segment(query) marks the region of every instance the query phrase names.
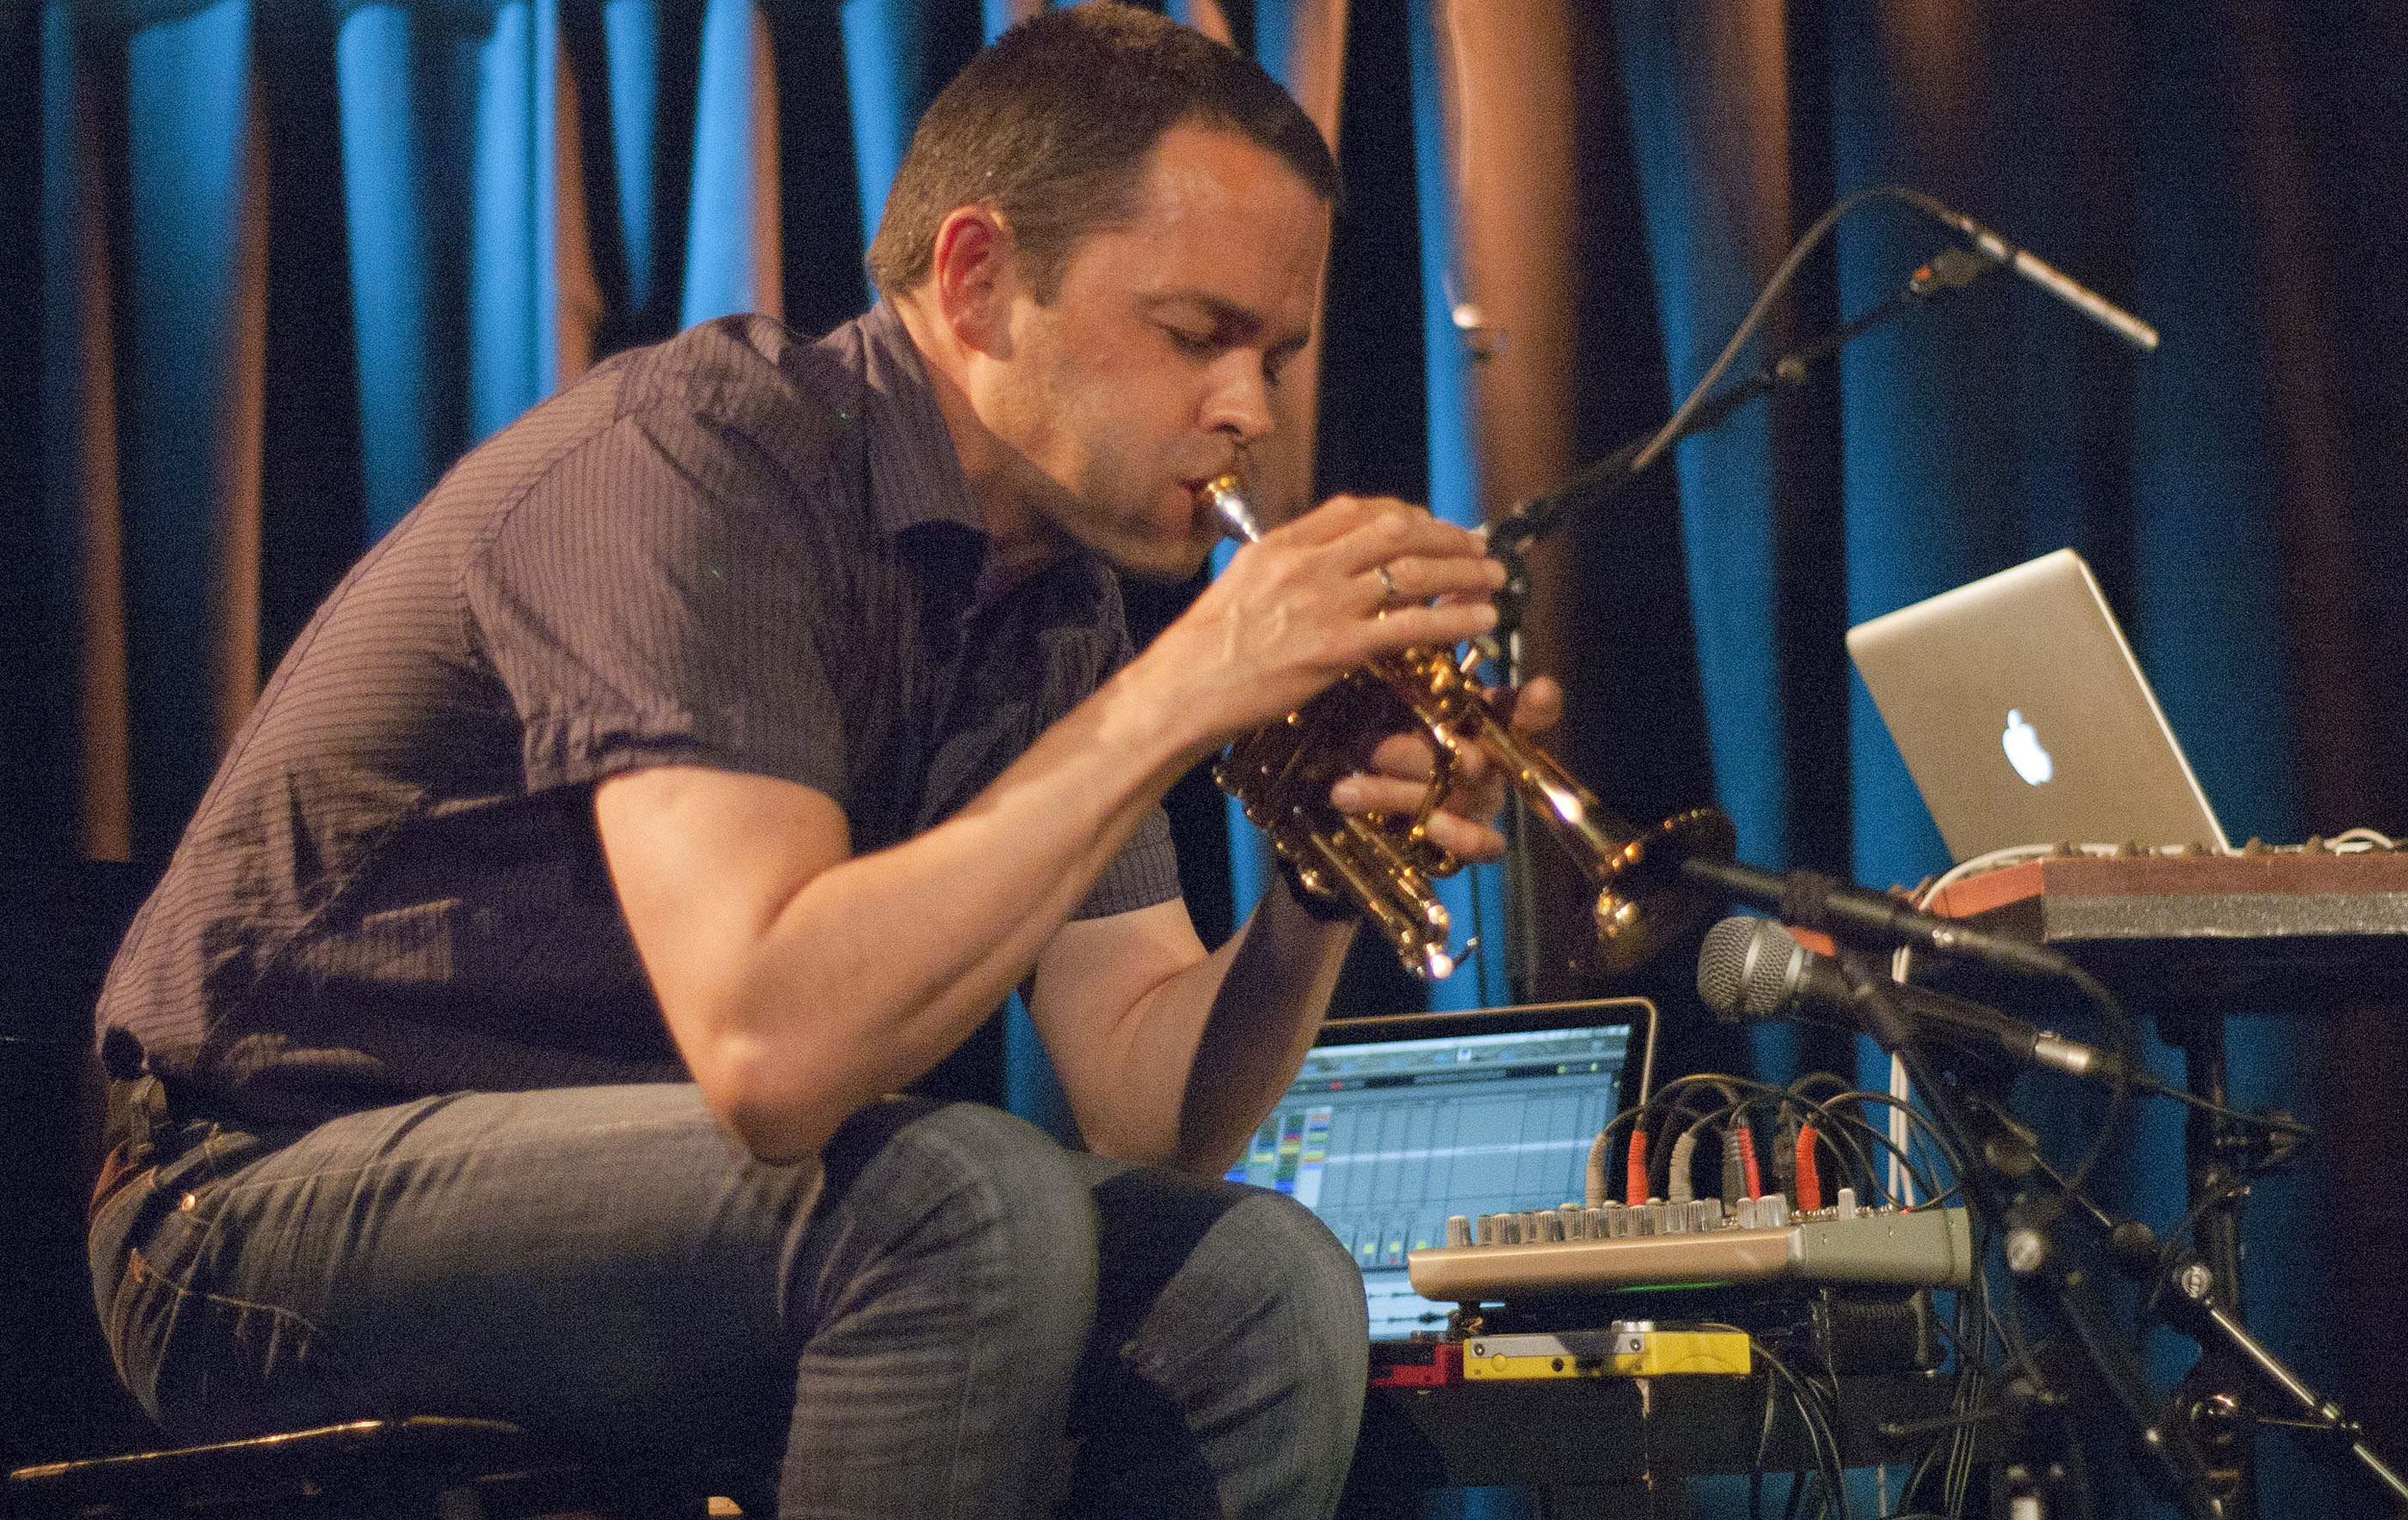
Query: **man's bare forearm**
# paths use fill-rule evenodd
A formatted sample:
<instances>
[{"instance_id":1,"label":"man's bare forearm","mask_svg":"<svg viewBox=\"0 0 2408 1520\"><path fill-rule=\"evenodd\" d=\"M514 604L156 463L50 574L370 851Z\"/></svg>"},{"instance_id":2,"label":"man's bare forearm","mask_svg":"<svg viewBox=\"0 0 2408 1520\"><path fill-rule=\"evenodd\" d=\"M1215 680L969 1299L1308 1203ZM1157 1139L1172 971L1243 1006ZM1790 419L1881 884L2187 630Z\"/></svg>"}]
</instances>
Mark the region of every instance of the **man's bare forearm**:
<instances>
[{"instance_id":1,"label":"man's bare forearm","mask_svg":"<svg viewBox=\"0 0 2408 1520\"><path fill-rule=\"evenodd\" d=\"M1298 908L1283 883L1265 895L1214 997L1201 1031L1181 1101L1175 1166L1202 1175L1222 1175L1243 1151L1265 1117L1289 1087L1319 1030L1353 935L1353 921L1330 925Z\"/></svg>"},{"instance_id":2,"label":"man's bare forearm","mask_svg":"<svg viewBox=\"0 0 2408 1520\"><path fill-rule=\"evenodd\" d=\"M1239 933L1216 952L1176 972L1132 1000L1104 1037L1082 1046L1041 994L1035 1010L1090 1146L1122 1159L1173 1166L1208 1177L1224 1174L1291 1082L1322 1021L1353 933L1353 923L1317 920L1298 907L1283 885L1274 887Z\"/></svg>"}]
</instances>

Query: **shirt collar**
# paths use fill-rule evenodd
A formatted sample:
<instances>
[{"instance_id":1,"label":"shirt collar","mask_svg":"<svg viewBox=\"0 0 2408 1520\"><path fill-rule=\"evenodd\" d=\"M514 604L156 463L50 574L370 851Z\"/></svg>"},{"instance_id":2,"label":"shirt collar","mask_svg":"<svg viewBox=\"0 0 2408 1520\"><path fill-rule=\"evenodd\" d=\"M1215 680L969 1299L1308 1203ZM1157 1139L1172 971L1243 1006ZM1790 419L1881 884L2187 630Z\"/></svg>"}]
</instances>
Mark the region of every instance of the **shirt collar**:
<instances>
[{"instance_id":1,"label":"shirt collar","mask_svg":"<svg viewBox=\"0 0 2408 1520\"><path fill-rule=\"evenodd\" d=\"M920 355L897 310L882 299L841 334L849 334L867 396L864 419L872 453L882 457L882 476L909 484L906 489L877 491L872 506L876 530L890 538L925 522L951 522L985 537L982 519L948 425L930 385Z\"/></svg>"}]
</instances>

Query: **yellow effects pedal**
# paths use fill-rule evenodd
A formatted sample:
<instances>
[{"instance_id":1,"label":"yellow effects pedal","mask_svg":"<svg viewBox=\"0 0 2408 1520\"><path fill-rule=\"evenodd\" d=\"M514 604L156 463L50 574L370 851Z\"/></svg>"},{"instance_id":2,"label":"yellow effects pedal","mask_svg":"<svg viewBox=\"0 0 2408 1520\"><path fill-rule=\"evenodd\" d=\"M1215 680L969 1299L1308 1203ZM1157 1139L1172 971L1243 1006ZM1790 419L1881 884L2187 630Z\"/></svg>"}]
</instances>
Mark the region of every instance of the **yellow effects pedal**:
<instances>
[{"instance_id":1,"label":"yellow effects pedal","mask_svg":"<svg viewBox=\"0 0 2408 1520\"><path fill-rule=\"evenodd\" d=\"M1616 1323L1608 1329L1551 1334L1514 1334L1473 1337L1466 1343L1462 1368L1467 1380L1512 1380L1587 1377L1646 1377L1686 1374L1745 1376L1753 1371L1748 1337L1738 1330L1689 1328L1636 1321Z\"/></svg>"}]
</instances>

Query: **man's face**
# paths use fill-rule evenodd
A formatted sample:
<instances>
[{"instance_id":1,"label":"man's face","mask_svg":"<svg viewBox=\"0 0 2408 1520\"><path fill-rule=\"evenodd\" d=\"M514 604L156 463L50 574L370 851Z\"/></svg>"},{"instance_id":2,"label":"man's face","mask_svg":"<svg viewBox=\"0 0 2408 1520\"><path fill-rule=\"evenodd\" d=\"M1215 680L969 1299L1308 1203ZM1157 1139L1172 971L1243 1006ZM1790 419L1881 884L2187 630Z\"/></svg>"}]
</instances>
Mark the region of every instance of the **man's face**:
<instances>
[{"instance_id":1,"label":"man's face","mask_svg":"<svg viewBox=\"0 0 2408 1520\"><path fill-rule=\"evenodd\" d=\"M1199 569L1221 528L1196 505L1195 488L1235 464L1240 448L1270 432L1280 374L1309 338L1329 241L1329 208L1276 156L1228 132L1183 123L1168 130L1152 153L1130 223L1092 231L1071 247L1053 302L1039 305L1023 278L1011 303L1009 348L988 371L973 400L985 425L1028 465L1011 484L1030 513L1029 533L1057 531L1124 569L1152 577L1182 578Z\"/></svg>"}]
</instances>

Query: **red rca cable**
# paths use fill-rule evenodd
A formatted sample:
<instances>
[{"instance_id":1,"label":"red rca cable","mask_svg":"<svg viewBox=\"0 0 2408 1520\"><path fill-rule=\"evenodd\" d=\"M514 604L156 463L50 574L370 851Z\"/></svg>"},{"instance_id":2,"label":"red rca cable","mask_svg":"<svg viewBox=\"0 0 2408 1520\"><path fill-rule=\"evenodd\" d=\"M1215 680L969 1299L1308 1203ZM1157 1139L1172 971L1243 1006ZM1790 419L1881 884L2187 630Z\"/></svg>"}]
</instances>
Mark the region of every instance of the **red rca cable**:
<instances>
[{"instance_id":1,"label":"red rca cable","mask_svg":"<svg viewBox=\"0 0 2408 1520\"><path fill-rule=\"evenodd\" d=\"M1810 1124L1800 1126L1796 1147L1796 1173L1797 1207L1799 1212L1810 1212L1822 1208L1821 1186L1815 1155L1819 1132Z\"/></svg>"},{"instance_id":2,"label":"red rca cable","mask_svg":"<svg viewBox=\"0 0 2408 1520\"><path fill-rule=\"evenodd\" d=\"M1762 1198L1761 1179L1757 1156L1750 1128L1742 1121L1736 1126L1735 1133L1743 1173L1745 1195L1750 1200Z\"/></svg>"}]
</instances>

